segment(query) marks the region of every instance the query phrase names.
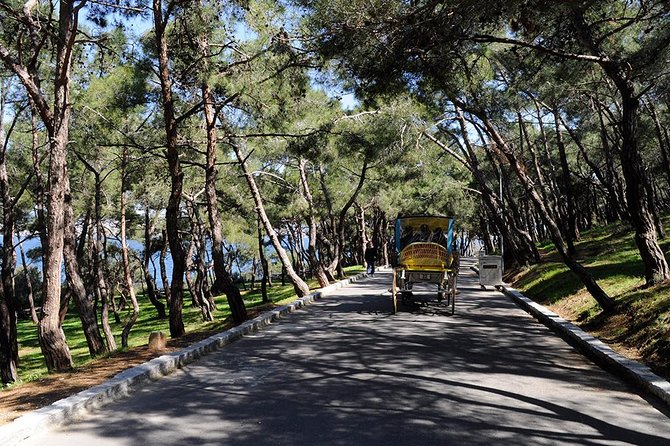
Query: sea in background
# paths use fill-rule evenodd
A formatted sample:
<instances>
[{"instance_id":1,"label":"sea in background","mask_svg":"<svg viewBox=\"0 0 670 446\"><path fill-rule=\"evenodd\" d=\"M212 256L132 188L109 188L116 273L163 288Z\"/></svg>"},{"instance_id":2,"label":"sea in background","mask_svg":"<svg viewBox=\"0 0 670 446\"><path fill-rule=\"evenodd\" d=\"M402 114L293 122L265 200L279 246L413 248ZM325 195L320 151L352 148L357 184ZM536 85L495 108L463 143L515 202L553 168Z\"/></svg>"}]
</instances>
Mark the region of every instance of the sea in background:
<instances>
[{"instance_id":1,"label":"sea in background","mask_svg":"<svg viewBox=\"0 0 670 446\"><path fill-rule=\"evenodd\" d=\"M28 253L32 250L39 249L41 245L38 237L19 238L26 256L26 262L29 267L36 267L41 273L42 269L42 263L41 256L37 259L31 259ZM149 269L157 284L158 288L162 288L162 282L160 278L159 259L160 255L157 251L151 258ZM144 251L142 243L134 240L128 240L128 245L130 249L137 252L140 257L142 256ZM172 273L173 265L172 259L168 252L165 261L166 269L169 279ZM15 239L14 243L17 260L17 269L22 268L23 266L17 239ZM109 238L108 243L120 246L120 242ZM64 266L61 274L63 282L65 279ZM0 234L0 245L4 245L4 239Z\"/></svg>"}]
</instances>

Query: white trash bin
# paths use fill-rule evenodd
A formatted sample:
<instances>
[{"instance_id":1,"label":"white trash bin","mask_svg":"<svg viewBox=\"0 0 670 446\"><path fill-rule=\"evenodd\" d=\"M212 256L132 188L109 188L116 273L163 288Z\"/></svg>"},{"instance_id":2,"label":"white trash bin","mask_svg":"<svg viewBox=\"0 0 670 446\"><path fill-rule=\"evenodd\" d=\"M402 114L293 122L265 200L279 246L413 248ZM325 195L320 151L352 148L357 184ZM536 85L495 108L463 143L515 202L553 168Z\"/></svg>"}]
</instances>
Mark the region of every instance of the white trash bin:
<instances>
[{"instance_id":1,"label":"white trash bin","mask_svg":"<svg viewBox=\"0 0 670 446\"><path fill-rule=\"evenodd\" d=\"M484 290L486 286L497 286L503 284L502 277L502 256L497 256L488 255L479 257L479 279L480 285Z\"/></svg>"}]
</instances>

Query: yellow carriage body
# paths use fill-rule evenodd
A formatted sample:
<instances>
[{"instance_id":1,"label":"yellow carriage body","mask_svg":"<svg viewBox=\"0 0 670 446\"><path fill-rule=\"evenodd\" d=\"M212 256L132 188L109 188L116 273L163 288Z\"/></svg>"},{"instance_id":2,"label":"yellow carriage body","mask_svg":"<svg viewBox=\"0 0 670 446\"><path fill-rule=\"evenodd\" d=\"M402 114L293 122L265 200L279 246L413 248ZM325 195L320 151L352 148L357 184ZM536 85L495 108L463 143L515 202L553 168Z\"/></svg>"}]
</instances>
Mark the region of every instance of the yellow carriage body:
<instances>
[{"instance_id":1,"label":"yellow carriage body","mask_svg":"<svg viewBox=\"0 0 670 446\"><path fill-rule=\"evenodd\" d=\"M396 294L400 293L404 301L410 299L413 283L427 283L438 284L438 301L445 299L454 312L455 278L458 272L458 258L452 250L454 218L450 217L419 215L410 216L398 217L395 224L395 255L393 281L393 312L397 310Z\"/></svg>"},{"instance_id":2,"label":"yellow carriage body","mask_svg":"<svg viewBox=\"0 0 670 446\"><path fill-rule=\"evenodd\" d=\"M447 261L447 251L445 247L437 243L427 242L416 242L408 245L400 252L399 261L399 266L406 269L413 270L430 270L428 271L444 270L448 268Z\"/></svg>"}]
</instances>

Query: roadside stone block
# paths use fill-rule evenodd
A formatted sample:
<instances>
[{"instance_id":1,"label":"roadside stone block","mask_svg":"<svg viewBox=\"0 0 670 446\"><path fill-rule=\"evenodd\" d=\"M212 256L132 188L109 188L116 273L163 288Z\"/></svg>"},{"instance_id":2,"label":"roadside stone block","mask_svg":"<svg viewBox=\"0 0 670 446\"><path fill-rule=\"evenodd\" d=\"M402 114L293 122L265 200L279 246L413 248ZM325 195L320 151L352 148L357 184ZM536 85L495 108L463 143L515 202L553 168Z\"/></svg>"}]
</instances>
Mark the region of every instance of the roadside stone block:
<instances>
[{"instance_id":1,"label":"roadside stone block","mask_svg":"<svg viewBox=\"0 0 670 446\"><path fill-rule=\"evenodd\" d=\"M166 349L167 339L164 333L160 331L156 332L151 332L149 336L148 346L150 350L156 351L160 351Z\"/></svg>"}]
</instances>

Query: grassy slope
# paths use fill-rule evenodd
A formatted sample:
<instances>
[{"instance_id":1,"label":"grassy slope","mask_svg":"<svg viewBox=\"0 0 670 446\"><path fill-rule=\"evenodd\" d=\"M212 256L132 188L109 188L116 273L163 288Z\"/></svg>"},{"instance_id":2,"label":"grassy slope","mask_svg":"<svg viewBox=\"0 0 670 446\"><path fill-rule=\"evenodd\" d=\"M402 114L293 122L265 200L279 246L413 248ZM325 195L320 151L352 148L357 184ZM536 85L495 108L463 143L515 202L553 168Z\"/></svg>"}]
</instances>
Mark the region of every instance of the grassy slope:
<instances>
[{"instance_id":1,"label":"grassy slope","mask_svg":"<svg viewBox=\"0 0 670 446\"><path fill-rule=\"evenodd\" d=\"M578 258L588 269L607 293L617 301L617 308L609 314L603 314L600 307L589 295L576 277L560 261L552 246L543 247L543 263L513 273L507 280L534 300L549 307L563 317L571 320L601 339L623 354L646 363L658 374L670 379L670 282L650 288L644 288L644 269L633 239L633 234L628 226L616 224L583 233L581 241L577 244ZM660 242L661 246L667 257L670 250L670 237ZM670 217L664 220L666 228L670 223Z\"/></svg>"},{"instance_id":2,"label":"grassy slope","mask_svg":"<svg viewBox=\"0 0 670 446\"><path fill-rule=\"evenodd\" d=\"M18 326L18 335L20 350L20 363L19 376L21 381L26 382L41 378L47 374L37 337L37 330L30 320L20 320ZM149 334L154 331L162 331L169 335L169 328L168 319L158 319L154 308L143 295L139 295L138 299L140 303L140 315L132 331L129 340L129 348L147 345ZM190 306L190 295L185 293L183 318L187 333L202 332L223 329L229 324L226 320L230 314L229 308L225 296L216 297L217 309L214 322L203 322L199 309ZM90 361L86 341L81 330L81 324L75 310L71 307L63 325L75 366L79 367L84 365ZM267 291L274 305L283 305L297 298L291 285L282 286L276 284ZM247 308L251 310L262 305L259 288L252 291L241 291ZM124 322L125 312L121 312L121 324L111 324L117 343L120 347L120 338ZM346 275L354 275L364 271L363 266L345 268ZM308 283L312 289L318 288L317 281L312 281Z\"/></svg>"}]
</instances>

